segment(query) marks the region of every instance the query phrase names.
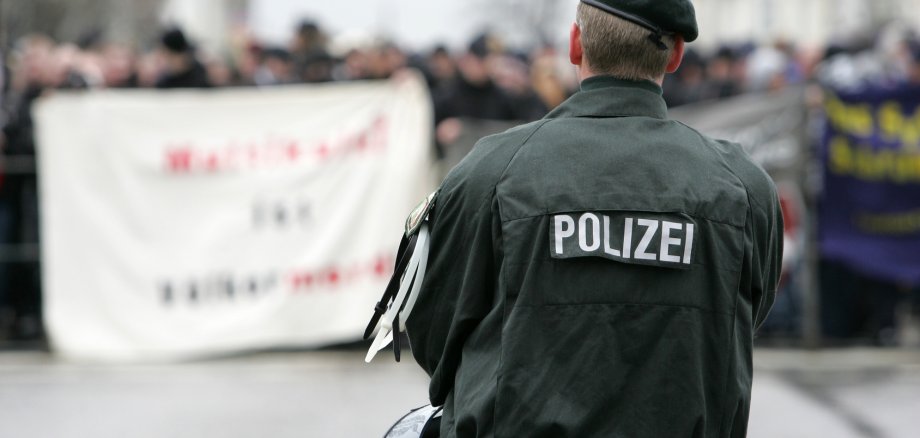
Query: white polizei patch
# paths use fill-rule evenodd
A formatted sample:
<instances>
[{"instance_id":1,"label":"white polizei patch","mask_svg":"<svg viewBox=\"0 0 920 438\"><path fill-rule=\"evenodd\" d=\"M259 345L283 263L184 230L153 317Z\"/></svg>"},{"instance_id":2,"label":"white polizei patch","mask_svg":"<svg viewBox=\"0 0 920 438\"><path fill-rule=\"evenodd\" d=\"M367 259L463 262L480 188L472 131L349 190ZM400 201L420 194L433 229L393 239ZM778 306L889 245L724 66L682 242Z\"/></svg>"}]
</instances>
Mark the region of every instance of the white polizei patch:
<instances>
[{"instance_id":1,"label":"white polizei patch","mask_svg":"<svg viewBox=\"0 0 920 438\"><path fill-rule=\"evenodd\" d=\"M622 258L626 259L630 259L631 257L632 238L633 220L632 218L626 218L625 221L623 247L624 245Z\"/></svg>"},{"instance_id":2,"label":"white polizei patch","mask_svg":"<svg viewBox=\"0 0 920 438\"><path fill-rule=\"evenodd\" d=\"M691 259L693 247L694 237L694 224L690 223L692 224L687 224L686 238L685 239L686 242L684 250L684 254L683 263L688 265L691 263Z\"/></svg>"},{"instance_id":3,"label":"white polizei patch","mask_svg":"<svg viewBox=\"0 0 920 438\"><path fill-rule=\"evenodd\" d=\"M550 254L552 258L562 259L586 257L599 257L631 264L639 264L681 269L689 269L693 256L696 225L690 216L680 213L646 213L609 211L559 214L552 215L550 226Z\"/></svg>"},{"instance_id":4,"label":"white polizei patch","mask_svg":"<svg viewBox=\"0 0 920 438\"><path fill-rule=\"evenodd\" d=\"M681 245L681 239L672 237L671 232L677 230L683 230L683 224L667 221L662 221L662 228L659 260L666 262L679 263L681 262L681 257L670 255L670 247Z\"/></svg>"},{"instance_id":5,"label":"white polizei patch","mask_svg":"<svg viewBox=\"0 0 920 438\"><path fill-rule=\"evenodd\" d=\"M574 236L575 232L575 221L571 216L565 215L557 215L554 217L555 233L555 247L556 253L560 255L564 253L563 244L564 239Z\"/></svg>"},{"instance_id":6,"label":"white polizei patch","mask_svg":"<svg viewBox=\"0 0 920 438\"><path fill-rule=\"evenodd\" d=\"M647 252L648 249L659 227L659 222L654 220L642 219L638 219L637 223L639 226L646 227L646 231L637 248L636 247L635 258L639 260L657 260L657 254Z\"/></svg>"},{"instance_id":7,"label":"white polizei patch","mask_svg":"<svg viewBox=\"0 0 920 438\"><path fill-rule=\"evenodd\" d=\"M604 222L604 233L605 237L604 242L604 252L609 255L616 257L621 257L621 250L613 249L610 244L611 239L610 224L610 217L605 215L603 218Z\"/></svg>"},{"instance_id":8,"label":"white polizei patch","mask_svg":"<svg viewBox=\"0 0 920 438\"><path fill-rule=\"evenodd\" d=\"M598 217L591 213L584 213L579 220L579 243L582 250L588 252L592 252L598 250L601 244L600 225L600 221ZM592 243L589 245L587 241L589 234L592 239ZM592 223L591 229L589 230L587 222L590 220Z\"/></svg>"}]
</instances>

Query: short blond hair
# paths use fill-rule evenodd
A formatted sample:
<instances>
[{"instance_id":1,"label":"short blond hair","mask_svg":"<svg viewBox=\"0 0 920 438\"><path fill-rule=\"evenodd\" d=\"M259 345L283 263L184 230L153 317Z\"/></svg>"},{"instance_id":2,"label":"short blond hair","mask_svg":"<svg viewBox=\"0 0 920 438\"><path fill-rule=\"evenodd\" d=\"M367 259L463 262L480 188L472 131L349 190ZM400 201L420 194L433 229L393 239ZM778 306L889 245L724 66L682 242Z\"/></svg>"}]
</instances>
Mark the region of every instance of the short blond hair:
<instances>
[{"instance_id":1,"label":"short blond hair","mask_svg":"<svg viewBox=\"0 0 920 438\"><path fill-rule=\"evenodd\" d=\"M652 31L585 3L579 3L577 11L577 23L581 32L581 41L587 66L595 73L608 75L627 80L658 80L664 76L674 47L674 37L665 35L661 39L668 49L661 51L649 37Z\"/></svg>"}]
</instances>

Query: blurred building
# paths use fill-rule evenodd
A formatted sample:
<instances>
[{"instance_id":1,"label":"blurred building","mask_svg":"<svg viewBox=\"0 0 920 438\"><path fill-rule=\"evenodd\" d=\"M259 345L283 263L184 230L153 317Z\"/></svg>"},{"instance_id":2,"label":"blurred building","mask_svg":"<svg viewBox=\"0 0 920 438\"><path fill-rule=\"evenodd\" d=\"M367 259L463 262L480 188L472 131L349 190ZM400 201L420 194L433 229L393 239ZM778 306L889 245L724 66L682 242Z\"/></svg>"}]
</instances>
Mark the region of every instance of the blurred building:
<instances>
[{"instance_id":1,"label":"blurred building","mask_svg":"<svg viewBox=\"0 0 920 438\"><path fill-rule=\"evenodd\" d=\"M160 17L165 24L179 26L208 53L215 54L225 54L229 51L228 40L229 30L239 21L244 19L247 0L164 0Z\"/></svg>"},{"instance_id":2,"label":"blurred building","mask_svg":"<svg viewBox=\"0 0 920 438\"><path fill-rule=\"evenodd\" d=\"M868 36L875 29L891 20L901 20L920 29L920 1L916 0L694 0L701 29L699 45L710 46L730 42L764 42L781 39L807 46L820 46L830 41L845 41Z\"/></svg>"},{"instance_id":3,"label":"blurred building","mask_svg":"<svg viewBox=\"0 0 920 438\"><path fill-rule=\"evenodd\" d=\"M136 45L149 43L146 39L151 35L156 35L160 25L157 17L162 6L162 0L0 0L0 47L10 47L21 37L28 34L40 33L51 36L57 40L91 44L103 36L107 38Z\"/></svg>"},{"instance_id":4,"label":"blurred building","mask_svg":"<svg viewBox=\"0 0 920 438\"><path fill-rule=\"evenodd\" d=\"M559 44L565 42L578 0L443 0L436 2L420 0L356 0L346 3L291 0L0 0L0 46L7 46L27 32L42 32L59 40L76 41L91 29L98 29L114 39L149 45L143 37L156 34L155 29L164 24L180 25L210 53L226 51L228 30L238 24L247 24L256 35L273 43L283 43L296 23L307 16L322 22L334 33L364 32L382 35L405 46L420 49L443 43L459 47L484 29L491 28L512 45L537 44L548 41ZM832 40L839 41L866 36L886 22L898 20L920 29L920 0L694 0L702 32L698 44L704 48L726 43L764 42L782 39L805 46L818 46Z\"/></svg>"}]
</instances>

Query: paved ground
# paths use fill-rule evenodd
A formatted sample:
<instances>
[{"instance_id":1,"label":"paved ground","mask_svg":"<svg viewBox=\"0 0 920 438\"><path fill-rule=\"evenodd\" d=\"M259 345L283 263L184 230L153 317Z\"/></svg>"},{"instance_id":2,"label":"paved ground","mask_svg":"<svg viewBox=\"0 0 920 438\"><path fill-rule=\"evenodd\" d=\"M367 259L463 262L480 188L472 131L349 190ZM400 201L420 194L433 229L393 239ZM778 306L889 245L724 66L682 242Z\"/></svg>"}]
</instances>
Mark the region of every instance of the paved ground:
<instances>
[{"instance_id":1,"label":"paved ground","mask_svg":"<svg viewBox=\"0 0 920 438\"><path fill-rule=\"evenodd\" d=\"M880 438L915 438L920 435L916 417L920 414L920 352L865 350L850 350L819 353L761 350L756 353L755 380L749 436L767 438L777 437Z\"/></svg>"},{"instance_id":2,"label":"paved ground","mask_svg":"<svg viewBox=\"0 0 920 438\"><path fill-rule=\"evenodd\" d=\"M122 438L377 437L408 408L425 403L426 377L411 363L394 364L387 355L371 366L363 364L359 350L264 354L185 364L140 365L96 365L59 363L45 353L0 352L0 437L51 438ZM750 434L754 438L913 438L920 435L916 419L920 413L920 352L857 350L812 353L778 350L762 350L758 352Z\"/></svg>"}]
</instances>

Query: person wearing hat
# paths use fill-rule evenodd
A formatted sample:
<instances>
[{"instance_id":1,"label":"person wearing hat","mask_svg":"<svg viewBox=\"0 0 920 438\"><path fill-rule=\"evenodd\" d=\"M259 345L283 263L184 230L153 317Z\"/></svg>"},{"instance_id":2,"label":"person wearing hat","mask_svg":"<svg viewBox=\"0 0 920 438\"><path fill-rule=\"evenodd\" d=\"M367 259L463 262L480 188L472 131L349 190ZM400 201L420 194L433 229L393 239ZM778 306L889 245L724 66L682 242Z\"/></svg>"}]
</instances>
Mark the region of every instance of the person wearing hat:
<instances>
[{"instance_id":1,"label":"person wearing hat","mask_svg":"<svg viewBox=\"0 0 920 438\"><path fill-rule=\"evenodd\" d=\"M205 68L195 55L195 48L188 40L183 31L177 28L172 28L164 31L160 39L161 52L164 59L165 69L157 80L154 87L162 89L189 88L209 88L211 85Z\"/></svg>"},{"instance_id":2,"label":"person wearing hat","mask_svg":"<svg viewBox=\"0 0 920 438\"><path fill-rule=\"evenodd\" d=\"M679 68L685 43L698 38L693 5L687 0L582 0L571 32L570 57L582 81L580 90L543 119L484 139L444 180L425 215L429 248L427 268L411 314L404 322L415 359L430 376L429 396L433 406L444 406L440 429L443 437L745 437L752 385L752 341L755 330L764 320L774 300L782 250L782 220L775 188L767 174L747 157L738 144L707 138L691 128L668 119L660 85L665 74Z\"/></svg>"}]
</instances>

